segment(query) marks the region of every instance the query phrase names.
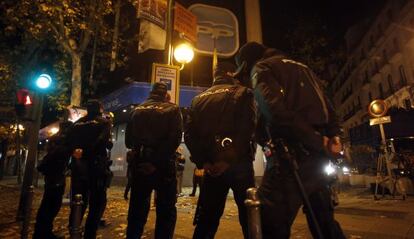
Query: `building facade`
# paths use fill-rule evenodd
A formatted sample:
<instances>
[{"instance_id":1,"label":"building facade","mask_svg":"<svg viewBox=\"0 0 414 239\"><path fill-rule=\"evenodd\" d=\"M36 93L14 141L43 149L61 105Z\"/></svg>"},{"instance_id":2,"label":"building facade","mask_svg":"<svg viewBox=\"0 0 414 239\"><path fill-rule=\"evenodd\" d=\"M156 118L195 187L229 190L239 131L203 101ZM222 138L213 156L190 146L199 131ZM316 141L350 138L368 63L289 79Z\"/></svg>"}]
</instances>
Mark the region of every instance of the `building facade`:
<instances>
[{"instance_id":1,"label":"building facade","mask_svg":"<svg viewBox=\"0 0 414 239\"><path fill-rule=\"evenodd\" d=\"M376 99L384 99L390 107L411 109L414 105L414 0L395 0L387 2L371 21L363 23L359 29L350 29L346 36L348 51L348 59L330 86L333 93L333 100L339 116L343 121L344 132L347 143L367 143L360 140L362 135L366 136L369 129L369 117L367 110L369 103Z\"/></svg>"}]
</instances>

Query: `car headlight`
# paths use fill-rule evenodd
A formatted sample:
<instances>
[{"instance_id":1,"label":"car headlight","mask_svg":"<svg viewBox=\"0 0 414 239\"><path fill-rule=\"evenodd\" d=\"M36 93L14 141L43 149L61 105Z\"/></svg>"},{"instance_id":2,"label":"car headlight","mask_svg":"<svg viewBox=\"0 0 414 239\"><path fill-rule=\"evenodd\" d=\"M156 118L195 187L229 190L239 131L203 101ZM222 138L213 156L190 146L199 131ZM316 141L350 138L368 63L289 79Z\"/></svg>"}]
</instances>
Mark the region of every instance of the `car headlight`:
<instances>
[{"instance_id":1,"label":"car headlight","mask_svg":"<svg viewBox=\"0 0 414 239\"><path fill-rule=\"evenodd\" d=\"M325 172L328 176L333 174L337 171L336 170L332 164L333 163L328 163L330 164L326 165L324 171L325 169Z\"/></svg>"},{"instance_id":2,"label":"car headlight","mask_svg":"<svg viewBox=\"0 0 414 239\"><path fill-rule=\"evenodd\" d=\"M344 166L342 169L343 173L345 174L349 174L350 170L348 167Z\"/></svg>"}]
</instances>

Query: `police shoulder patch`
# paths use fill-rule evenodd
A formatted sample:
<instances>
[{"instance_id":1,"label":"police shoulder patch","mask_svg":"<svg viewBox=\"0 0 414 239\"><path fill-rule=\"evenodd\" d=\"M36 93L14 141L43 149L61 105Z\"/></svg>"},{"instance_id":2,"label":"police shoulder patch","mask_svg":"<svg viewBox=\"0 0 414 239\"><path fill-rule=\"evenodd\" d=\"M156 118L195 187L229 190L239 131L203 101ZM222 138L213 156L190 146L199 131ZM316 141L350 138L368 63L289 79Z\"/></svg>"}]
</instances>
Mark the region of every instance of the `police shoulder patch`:
<instances>
[{"instance_id":1,"label":"police shoulder patch","mask_svg":"<svg viewBox=\"0 0 414 239\"><path fill-rule=\"evenodd\" d=\"M165 107L154 105L141 105L135 108L138 110L161 110Z\"/></svg>"},{"instance_id":2,"label":"police shoulder patch","mask_svg":"<svg viewBox=\"0 0 414 239\"><path fill-rule=\"evenodd\" d=\"M211 91L207 91L197 96L198 98L202 98L208 96L222 93L226 93L230 92L230 89L228 88L222 88L220 89L219 89Z\"/></svg>"},{"instance_id":3,"label":"police shoulder patch","mask_svg":"<svg viewBox=\"0 0 414 239\"><path fill-rule=\"evenodd\" d=\"M308 66L300 62L295 61L290 59L282 59L281 61L284 63L288 63L298 65L305 68L308 68Z\"/></svg>"}]
</instances>

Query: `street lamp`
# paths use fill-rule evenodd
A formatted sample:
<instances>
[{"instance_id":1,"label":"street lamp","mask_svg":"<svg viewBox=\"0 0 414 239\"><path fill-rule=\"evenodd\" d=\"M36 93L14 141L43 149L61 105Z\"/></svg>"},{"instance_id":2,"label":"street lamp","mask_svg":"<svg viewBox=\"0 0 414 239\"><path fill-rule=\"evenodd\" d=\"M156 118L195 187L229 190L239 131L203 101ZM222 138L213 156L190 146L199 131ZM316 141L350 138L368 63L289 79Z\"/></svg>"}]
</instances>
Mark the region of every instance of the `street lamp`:
<instances>
[{"instance_id":1,"label":"street lamp","mask_svg":"<svg viewBox=\"0 0 414 239\"><path fill-rule=\"evenodd\" d=\"M180 43L174 50L174 57L177 62L181 64L181 71L184 67L184 65L192 61L192 60L194 56L194 51L192 46L188 43Z\"/></svg>"}]
</instances>

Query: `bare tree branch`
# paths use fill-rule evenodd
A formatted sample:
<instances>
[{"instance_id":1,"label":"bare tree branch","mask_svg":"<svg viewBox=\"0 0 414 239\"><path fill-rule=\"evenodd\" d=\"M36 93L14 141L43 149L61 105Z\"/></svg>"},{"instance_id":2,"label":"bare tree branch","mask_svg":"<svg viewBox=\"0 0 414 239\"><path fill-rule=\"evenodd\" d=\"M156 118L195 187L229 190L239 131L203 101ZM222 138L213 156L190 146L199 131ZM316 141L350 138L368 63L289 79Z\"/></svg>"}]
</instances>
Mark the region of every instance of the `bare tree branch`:
<instances>
[{"instance_id":1,"label":"bare tree branch","mask_svg":"<svg viewBox=\"0 0 414 239\"><path fill-rule=\"evenodd\" d=\"M58 43L70 54L74 54L74 50L70 47L69 42L69 41L63 33L59 31L57 26L51 22L48 23L48 24L55 34L58 40Z\"/></svg>"},{"instance_id":2,"label":"bare tree branch","mask_svg":"<svg viewBox=\"0 0 414 239\"><path fill-rule=\"evenodd\" d=\"M99 7L98 5L97 7L97 1L92 0L90 3L90 10L86 20L87 26L85 30L81 32L83 33L82 34L80 42L80 47L79 51L83 53L86 49L91 39L92 32L93 30L91 29L96 29L96 22L94 18L95 18L96 12Z\"/></svg>"}]
</instances>

